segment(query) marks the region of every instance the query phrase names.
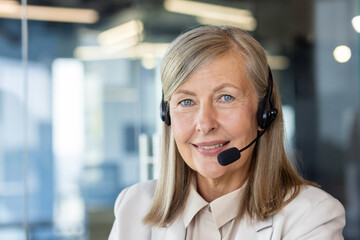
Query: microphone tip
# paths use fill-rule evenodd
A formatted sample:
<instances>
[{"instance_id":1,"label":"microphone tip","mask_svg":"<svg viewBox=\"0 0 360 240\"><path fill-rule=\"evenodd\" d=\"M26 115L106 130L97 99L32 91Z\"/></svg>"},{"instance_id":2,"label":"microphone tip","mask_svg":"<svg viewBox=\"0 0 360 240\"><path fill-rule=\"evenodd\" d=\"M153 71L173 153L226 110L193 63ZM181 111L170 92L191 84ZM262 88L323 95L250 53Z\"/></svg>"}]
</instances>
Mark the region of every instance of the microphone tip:
<instances>
[{"instance_id":1,"label":"microphone tip","mask_svg":"<svg viewBox=\"0 0 360 240\"><path fill-rule=\"evenodd\" d=\"M230 148L220 153L217 158L220 165L225 166L226 166L234 162L240 158L241 156L240 152L237 148L233 147L234 148Z\"/></svg>"}]
</instances>

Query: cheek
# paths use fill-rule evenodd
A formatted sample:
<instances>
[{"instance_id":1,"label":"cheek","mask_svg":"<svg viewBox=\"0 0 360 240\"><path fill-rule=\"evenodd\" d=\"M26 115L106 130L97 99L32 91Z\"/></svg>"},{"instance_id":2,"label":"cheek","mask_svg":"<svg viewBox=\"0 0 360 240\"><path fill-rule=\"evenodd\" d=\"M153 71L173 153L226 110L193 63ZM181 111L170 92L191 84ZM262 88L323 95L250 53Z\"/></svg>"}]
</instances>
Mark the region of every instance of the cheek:
<instances>
[{"instance_id":1,"label":"cheek","mask_svg":"<svg viewBox=\"0 0 360 240\"><path fill-rule=\"evenodd\" d=\"M252 108L246 108L242 109L236 109L229 113L223 113L222 116L223 116L221 125L232 135L242 136L244 133L249 132L253 133L258 128L257 123L256 116L256 112L254 112Z\"/></svg>"},{"instance_id":2,"label":"cheek","mask_svg":"<svg viewBox=\"0 0 360 240\"><path fill-rule=\"evenodd\" d=\"M186 142L191 136L193 132L193 126L194 122L193 119L185 114L180 114L176 112L171 112L171 126L172 132L176 142L179 144L183 142Z\"/></svg>"},{"instance_id":3,"label":"cheek","mask_svg":"<svg viewBox=\"0 0 360 240\"><path fill-rule=\"evenodd\" d=\"M189 143L194 131L193 130L193 126L194 122L191 118L183 116L183 114L180 114L175 113L171 114L171 130L175 141L179 152L182 157L188 166L193 167L192 163L190 159L192 159L191 154L190 147Z\"/></svg>"}]
</instances>

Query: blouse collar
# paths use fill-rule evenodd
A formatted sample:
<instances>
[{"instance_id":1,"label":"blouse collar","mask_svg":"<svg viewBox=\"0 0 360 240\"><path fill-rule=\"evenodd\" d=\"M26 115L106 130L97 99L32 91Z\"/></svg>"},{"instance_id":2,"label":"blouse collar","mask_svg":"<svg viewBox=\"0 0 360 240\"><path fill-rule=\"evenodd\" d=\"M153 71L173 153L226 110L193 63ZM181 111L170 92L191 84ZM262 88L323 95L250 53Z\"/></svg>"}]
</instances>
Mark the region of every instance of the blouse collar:
<instances>
[{"instance_id":1,"label":"blouse collar","mask_svg":"<svg viewBox=\"0 0 360 240\"><path fill-rule=\"evenodd\" d=\"M197 186L196 181L194 176L191 182L188 196L183 214L183 219L185 227L187 227L198 212L205 207L208 207L212 214L216 225L218 229L219 229L228 222L234 219L238 214L240 206L240 202L246 185L246 182L238 189L234 191L220 197L216 199L209 203L201 197L201 195L196 191Z\"/></svg>"}]
</instances>

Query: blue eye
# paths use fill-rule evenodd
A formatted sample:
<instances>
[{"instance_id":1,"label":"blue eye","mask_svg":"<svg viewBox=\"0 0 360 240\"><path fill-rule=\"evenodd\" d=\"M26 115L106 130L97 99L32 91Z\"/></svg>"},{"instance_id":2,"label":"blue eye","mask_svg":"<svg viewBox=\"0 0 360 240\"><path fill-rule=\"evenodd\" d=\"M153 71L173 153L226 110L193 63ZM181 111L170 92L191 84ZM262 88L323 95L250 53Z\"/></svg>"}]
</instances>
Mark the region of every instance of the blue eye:
<instances>
[{"instance_id":1,"label":"blue eye","mask_svg":"<svg viewBox=\"0 0 360 240\"><path fill-rule=\"evenodd\" d=\"M234 98L232 96L228 95L223 95L221 98L223 101L228 102L233 100Z\"/></svg>"},{"instance_id":2,"label":"blue eye","mask_svg":"<svg viewBox=\"0 0 360 240\"><path fill-rule=\"evenodd\" d=\"M181 105L186 106L191 106L193 102L193 101L189 99L184 99L186 100L182 100L180 103Z\"/></svg>"}]
</instances>

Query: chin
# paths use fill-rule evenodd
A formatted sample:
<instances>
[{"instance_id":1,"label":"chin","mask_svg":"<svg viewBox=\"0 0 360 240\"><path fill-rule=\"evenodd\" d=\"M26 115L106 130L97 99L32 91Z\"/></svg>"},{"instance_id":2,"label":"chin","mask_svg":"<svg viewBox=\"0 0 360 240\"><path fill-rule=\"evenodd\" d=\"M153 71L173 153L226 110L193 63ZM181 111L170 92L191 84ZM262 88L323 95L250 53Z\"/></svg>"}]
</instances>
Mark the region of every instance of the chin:
<instances>
[{"instance_id":1,"label":"chin","mask_svg":"<svg viewBox=\"0 0 360 240\"><path fill-rule=\"evenodd\" d=\"M226 172L224 167L222 166L216 161L216 162L207 163L201 166L198 166L195 170L196 172L206 178L215 179L222 177Z\"/></svg>"}]
</instances>

